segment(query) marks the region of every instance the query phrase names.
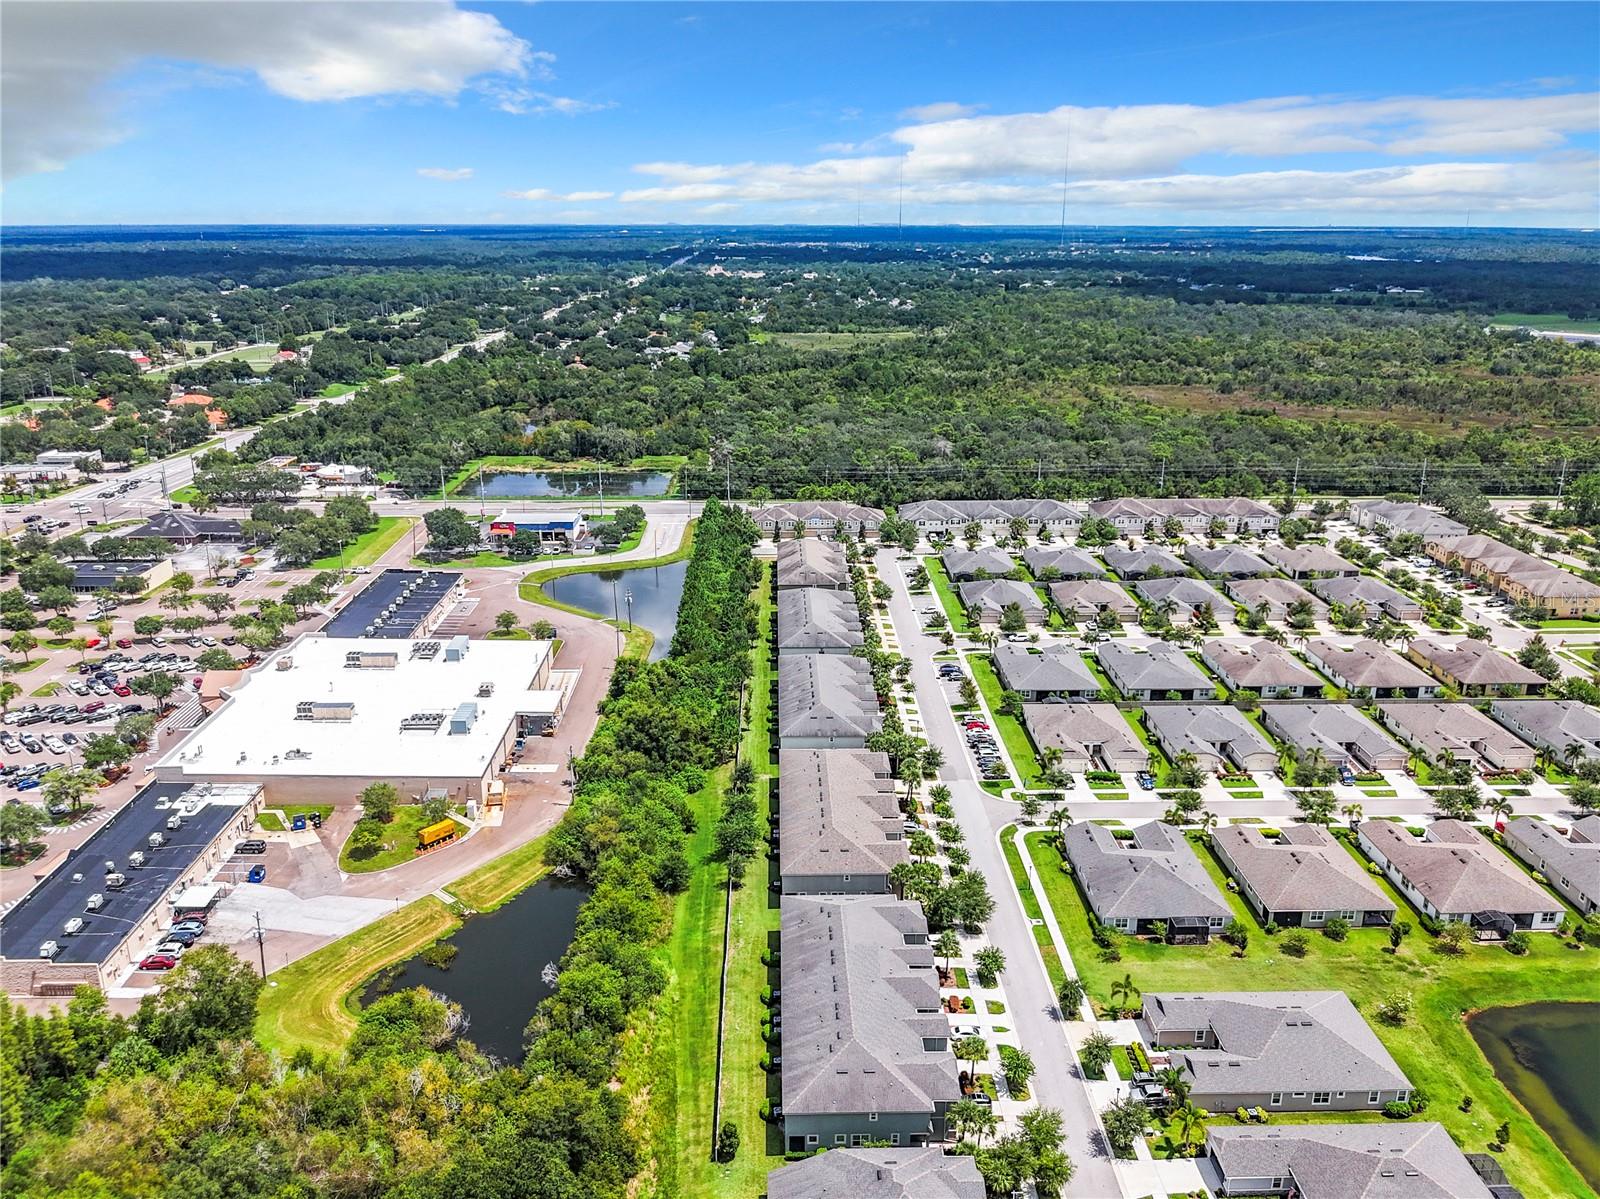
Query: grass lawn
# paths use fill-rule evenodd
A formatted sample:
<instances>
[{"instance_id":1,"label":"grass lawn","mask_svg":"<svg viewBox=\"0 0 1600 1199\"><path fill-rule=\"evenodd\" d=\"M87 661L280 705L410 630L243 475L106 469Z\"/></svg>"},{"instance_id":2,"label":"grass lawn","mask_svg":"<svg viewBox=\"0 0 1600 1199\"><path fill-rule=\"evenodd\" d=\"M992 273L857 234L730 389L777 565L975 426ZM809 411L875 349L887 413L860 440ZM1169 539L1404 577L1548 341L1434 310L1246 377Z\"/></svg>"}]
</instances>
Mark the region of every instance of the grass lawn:
<instances>
[{"instance_id":1,"label":"grass lawn","mask_svg":"<svg viewBox=\"0 0 1600 1199\"><path fill-rule=\"evenodd\" d=\"M1536 627L1541 629L1562 630L1580 630L1595 631L1600 630L1600 621L1595 621L1583 619L1547 619L1536 622Z\"/></svg>"},{"instance_id":2,"label":"grass lawn","mask_svg":"<svg viewBox=\"0 0 1600 1199\"><path fill-rule=\"evenodd\" d=\"M541 836L486 863L447 886L447 890L478 913L492 911L541 878L548 870L544 862L544 849L547 837Z\"/></svg>"},{"instance_id":3,"label":"grass lawn","mask_svg":"<svg viewBox=\"0 0 1600 1199\"><path fill-rule=\"evenodd\" d=\"M255 1036L262 1045L286 1055L303 1046L324 1054L340 1051L355 1028L357 1008L351 993L375 972L407 958L454 930L459 923L444 903L431 894L370 925L319 950L271 975L258 1003Z\"/></svg>"},{"instance_id":4,"label":"grass lawn","mask_svg":"<svg viewBox=\"0 0 1600 1199\"><path fill-rule=\"evenodd\" d=\"M1000 711L1003 691L993 667L992 659L985 655L969 655L967 659L974 679L989 708L997 729L1020 776L1020 784L1027 789L1037 789L1044 786L1037 754L1026 730L1019 720Z\"/></svg>"},{"instance_id":5,"label":"grass lawn","mask_svg":"<svg viewBox=\"0 0 1600 1199\"><path fill-rule=\"evenodd\" d=\"M1002 834L1001 845L1014 884L1031 927L1053 989L1057 991L1066 978L1066 972L1047 928L1042 924L1043 916L1039 899L1026 875L1018 848L1013 839L1016 830L1014 826ZM957 986L965 986L964 974L958 969Z\"/></svg>"},{"instance_id":6,"label":"grass lawn","mask_svg":"<svg viewBox=\"0 0 1600 1199\"><path fill-rule=\"evenodd\" d=\"M319 815L324 822L330 817L333 810L333 805L281 805L265 809L257 816L257 823L261 829L271 831L284 831L288 826L286 822L298 815L310 816L314 814Z\"/></svg>"},{"instance_id":7,"label":"grass lawn","mask_svg":"<svg viewBox=\"0 0 1600 1199\"><path fill-rule=\"evenodd\" d=\"M1512 1180L1528 1195L1594 1195L1546 1135L1504 1091L1465 1027L1463 1013L1510 1002L1594 1000L1597 992L1592 951L1573 952L1553 935L1534 935L1532 952L1521 959L1496 946L1474 946L1458 959L1434 951L1431 939L1417 927L1397 956L1386 953L1387 935L1383 929L1356 929L1343 944L1313 934L1306 958L1296 959L1277 951L1278 939L1267 937L1238 896L1225 892L1238 917L1251 931L1248 957L1236 958L1231 947L1217 940L1204 947L1169 947L1123 937L1120 962L1101 962L1091 940L1085 907L1071 877L1061 872L1061 856L1042 833L1029 836L1027 845L1090 996L1105 1003L1113 982L1127 972L1143 990L1184 991L1262 989L1335 989L1345 991L1416 1086L1433 1099L1423 1118L1443 1123L1467 1152L1483 1152L1500 1121L1510 1121L1512 1134L1508 1150L1499 1156ZM1375 1004L1394 991L1408 992L1414 1004L1405 1025L1394 1028L1371 1020ZM1472 1112L1462 1113L1457 1104L1468 1093L1475 1099ZM1207 849L1200 856L1215 876L1221 872Z\"/></svg>"},{"instance_id":8,"label":"grass lawn","mask_svg":"<svg viewBox=\"0 0 1600 1199\"><path fill-rule=\"evenodd\" d=\"M1534 329L1551 331L1600 333L1600 320L1584 319L1574 319L1562 314L1501 313L1491 318L1491 323L1497 325L1524 326Z\"/></svg>"},{"instance_id":9,"label":"grass lawn","mask_svg":"<svg viewBox=\"0 0 1600 1199\"><path fill-rule=\"evenodd\" d=\"M412 558L412 566L436 569L508 566L527 565L527 560L515 559L505 555L489 551L483 551L468 557L439 561L422 558Z\"/></svg>"},{"instance_id":10,"label":"grass lawn","mask_svg":"<svg viewBox=\"0 0 1600 1199\"><path fill-rule=\"evenodd\" d=\"M505 630L496 628L487 634L487 639L502 640L532 640L532 634L526 629L516 628Z\"/></svg>"},{"instance_id":11,"label":"grass lawn","mask_svg":"<svg viewBox=\"0 0 1600 1199\"><path fill-rule=\"evenodd\" d=\"M346 383L330 383L317 394L321 398L336 398L350 393L358 389L359 385Z\"/></svg>"},{"instance_id":12,"label":"grass lawn","mask_svg":"<svg viewBox=\"0 0 1600 1199\"><path fill-rule=\"evenodd\" d=\"M1143 709L1123 709L1123 715L1135 732L1150 759L1154 768L1152 772L1155 776L1159 786L1166 786L1172 763L1144 726L1142 719Z\"/></svg>"},{"instance_id":13,"label":"grass lawn","mask_svg":"<svg viewBox=\"0 0 1600 1199\"><path fill-rule=\"evenodd\" d=\"M932 588L939 599L953 631L957 633L968 633L973 631L952 584L940 560L936 555L922 560L929 573Z\"/></svg>"},{"instance_id":14,"label":"grass lawn","mask_svg":"<svg viewBox=\"0 0 1600 1199\"><path fill-rule=\"evenodd\" d=\"M38 657L25 661L19 661L8 657L0 667L4 673L21 673L33 670L44 664L47 659L43 657Z\"/></svg>"},{"instance_id":15,"label":"grass lawn","mask_svg":"<svg viewBox=\"0 0 1600 1199\"><path fill-rule=\"evenodd\" d=\"M340 868L349 873L366 873L381 870L411 860L417 853L417 834L427 824L421 804L404 804L395 806L393 819L383 827L384 843L381 849L367 857L354 857L347 841L340 854Z\"/></svg>"},{"instance_id":16,"label":"grass lawn","mask_svg":"<svg viewBox=\"0 0 1600 1199\"><path fill-rule=\"evenodd\" d=\"M342 567L370 566L404 537L417 522L415 517L380 517L375 528L344 547L343 556L337 553L311 562L310 570L336 570Z\"/></svg>"}]
</instances>

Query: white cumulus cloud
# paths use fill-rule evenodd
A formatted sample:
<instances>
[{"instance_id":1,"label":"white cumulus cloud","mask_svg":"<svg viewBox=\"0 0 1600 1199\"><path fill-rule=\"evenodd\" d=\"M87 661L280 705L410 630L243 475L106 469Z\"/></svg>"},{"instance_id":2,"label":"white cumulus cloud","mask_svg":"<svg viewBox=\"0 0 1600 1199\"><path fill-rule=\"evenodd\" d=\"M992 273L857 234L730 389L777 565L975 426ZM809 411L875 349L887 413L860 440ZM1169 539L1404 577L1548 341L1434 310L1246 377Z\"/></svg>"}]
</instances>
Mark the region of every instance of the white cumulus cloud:
<instances>
[{"instance_id":1,"label":"white cumulus cloud","mask_svg":"<svg viewBox=\"0 0 1600 1199\"><path fill-rule=\"evenodd\" d=\"M538 202L587 203L611 199L614 193L610 191L598 190L582 190L562 193L546 188L533 188L531 189L509 191L505 193L508 198Z\"/></svg>"},{"instance_id":2,"label":"white cumulus cloud","mask_svg":"<svg viewBox=\"0 0 1600 1199\"><path fill-rule=\"evenodd\" d=\"M427 167L417 169L417 175L427 178L442 181L461 181L471 179L474 174L474 168L469 167L451 168Z\"/></svg>"},{"instance_id":3,"label":"white cumulus cloud","mask_svg":"<svg viewBox=\"0 0 1600 1199\"><path fill-rule=\"evenodd\" d=\"M928 122L958 119L972 116L981 111L981 106L971 105L948 101L930 103L905 109L899 114L904 119L919 122Z\"/></svg>"}]
</instances>

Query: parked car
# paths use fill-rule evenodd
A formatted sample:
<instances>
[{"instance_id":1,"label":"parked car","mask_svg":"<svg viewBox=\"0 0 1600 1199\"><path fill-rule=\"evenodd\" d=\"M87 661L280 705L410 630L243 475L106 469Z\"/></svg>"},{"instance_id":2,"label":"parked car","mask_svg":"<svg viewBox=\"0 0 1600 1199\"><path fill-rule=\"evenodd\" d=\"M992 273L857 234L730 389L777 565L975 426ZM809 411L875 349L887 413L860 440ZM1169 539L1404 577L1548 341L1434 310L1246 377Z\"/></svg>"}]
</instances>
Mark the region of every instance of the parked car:
<instances>
[{"instance_id":1,"label":"parked car","mask_svg":"<svg viewBox=\"0 0 1600 1199\"><path fill-rule=\"evenodd\" d=\"M126 697L132 694L131 688L124 684L120 683L110 689L114 694L120 697Z\"/></svg>"},{"instance_id":2,"label":"parked car","mask_svg":"<svg viewBox=\"0 0 1600 1199\"><path fill-rule=\"evenodd\" d=\"M235 854L251 854L256 855L265 854L267 850L267 844L265 840L257 839L249 839L237 843L234 850Z\"/></svg>"},{"instance_id":3,"label":"parked car","mask_svg":"<svg viewBox=\"0 0 1600 1199\"><path fill-rule=\"evenodd\" d=\"M187 949L201 935L199 931L180 931L175 927L166 934L166 940Z\"/></svg>"},{"instance_id":4,"label":"parked car","mask_svg":"<svg viewBox=\"0 0 1600 1199\"><path fill-rule=\"evenodd\" d=\"M179 963L175 955L159 953L151 953L139 962L139 969L147 971L158 971L172 969Z\"/></svg>"}]
</instances>

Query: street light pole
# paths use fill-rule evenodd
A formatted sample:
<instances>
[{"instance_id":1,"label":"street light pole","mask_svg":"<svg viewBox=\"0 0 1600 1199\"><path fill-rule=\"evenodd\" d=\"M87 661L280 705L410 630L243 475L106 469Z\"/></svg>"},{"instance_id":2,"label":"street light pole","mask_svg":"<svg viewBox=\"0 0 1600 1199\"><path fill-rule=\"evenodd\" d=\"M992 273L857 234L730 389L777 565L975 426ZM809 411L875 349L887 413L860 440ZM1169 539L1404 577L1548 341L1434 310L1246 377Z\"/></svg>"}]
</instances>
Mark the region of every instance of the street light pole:
<instances>
[{"instance_id":1,"label":"street light pole","mask_svg":"<svg viewBox=\"0 0 1600 1199\"><path fill-rule=\"evenodd\" d=\"M260 955L260 961L261 977L265 980L267 973L265 962L264 939L264 933L261 924L259 911L255 911L255 927L254 936L258 943L258 948Z\"/></svg>"},{"instance_id":2,"label":"street light pole","mask_svg":"<svg viewBox=\"0 0 1600 1199\"><path fill-rule=\"evenodd\" d=\"M625 597L627 608L628 629L631 633L633 625L631 614L631 606L633 598L631 587L625 591Z\"/></svg>"}]
</instances>

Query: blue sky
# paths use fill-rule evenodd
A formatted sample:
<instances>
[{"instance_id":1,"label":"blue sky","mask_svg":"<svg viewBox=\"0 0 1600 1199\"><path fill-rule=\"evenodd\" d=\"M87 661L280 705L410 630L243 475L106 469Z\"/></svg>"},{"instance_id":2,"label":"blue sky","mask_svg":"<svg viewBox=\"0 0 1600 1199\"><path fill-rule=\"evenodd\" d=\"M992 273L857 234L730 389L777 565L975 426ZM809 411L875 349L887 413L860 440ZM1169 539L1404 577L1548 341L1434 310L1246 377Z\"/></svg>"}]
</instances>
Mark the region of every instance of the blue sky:
<instances>
[{"instance_id":1,"label":"blue sky","mask_svg":"<svg viewBox=\"0 0 1600 1199\"><path fill-rule=\"evenodd\" d=\"M893 223L902 199L907 223L1054 223L1067 167L1069 220L1086 223L1461 224L1594 226L1600 187L1596 49L1600 42L1600 5L1573 4L453 4L446 0L370 0L364 3L11 3L1 52L7 223L302 222L854 223Z\"/></svg>"}]
</instances>

